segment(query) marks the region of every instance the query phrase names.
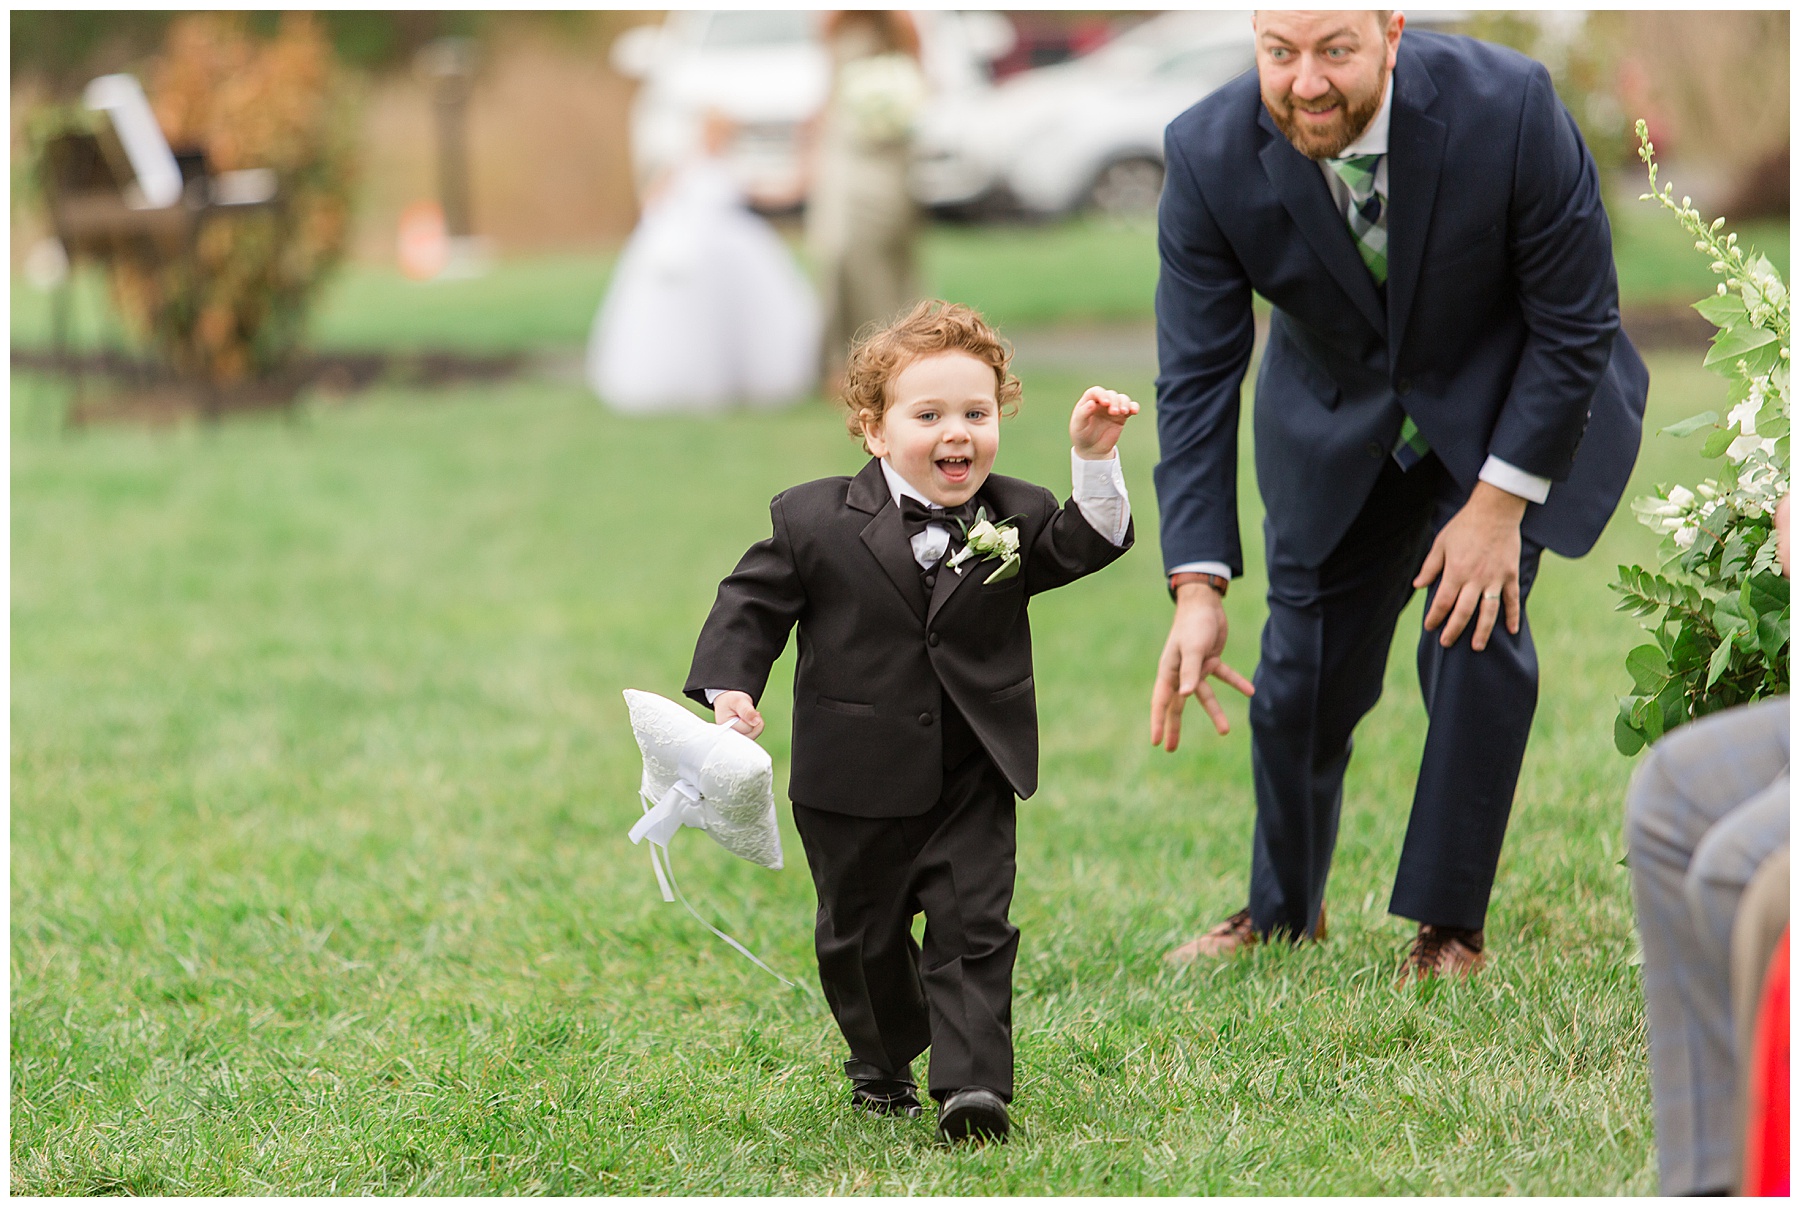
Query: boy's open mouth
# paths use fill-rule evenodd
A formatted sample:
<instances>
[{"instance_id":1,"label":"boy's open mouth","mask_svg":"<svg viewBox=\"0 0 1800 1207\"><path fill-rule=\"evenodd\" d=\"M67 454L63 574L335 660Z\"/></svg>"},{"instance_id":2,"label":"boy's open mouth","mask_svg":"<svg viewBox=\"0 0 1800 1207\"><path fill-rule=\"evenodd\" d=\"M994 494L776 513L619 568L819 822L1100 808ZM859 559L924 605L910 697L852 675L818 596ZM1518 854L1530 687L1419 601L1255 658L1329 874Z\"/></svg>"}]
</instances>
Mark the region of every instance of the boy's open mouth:
<instances>
[{"instance_id":1,"label":"boy's open mouth","mask_svg":"<svg viewBox=\"0 0 1800 1207\"><path fill-rule=\"evenodd\" d=\"M950 457L936 460L935 464L941 474L948 480L952 482L960 482L966 479L972 467L970 459L966 457Z\"/></svg>"}]
</instances>

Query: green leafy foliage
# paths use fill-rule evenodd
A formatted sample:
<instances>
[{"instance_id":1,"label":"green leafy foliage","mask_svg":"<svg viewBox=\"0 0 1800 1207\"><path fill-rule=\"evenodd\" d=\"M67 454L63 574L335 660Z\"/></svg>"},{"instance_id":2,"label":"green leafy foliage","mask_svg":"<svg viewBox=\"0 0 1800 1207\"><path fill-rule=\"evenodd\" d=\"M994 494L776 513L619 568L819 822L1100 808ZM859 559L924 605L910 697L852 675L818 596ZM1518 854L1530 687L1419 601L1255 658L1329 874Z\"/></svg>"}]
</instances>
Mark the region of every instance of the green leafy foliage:
<instances>
[{"instance_id":1,"label":"green leafy foliage","mask_svg":"<svg viewBox=\"0 0 1800 1207\"><path fill-rule=\"evenodd\" d=\"M1702 364L1728 379L1733 407L1723 419L1711 410L1661 429L1677 439L1705 433L1701 455L1723 462L1718 477L1690 487L1664 487L1632 504L1641 521L1664 535L1661 568L1674 577L1622 564L1613 588L1621 597L1617 609L1644 620L1656 643L1632 649L1625 660L1635 691L1621 698L1613 732L1618 750L1629 756L1689 719L1788 690L1789 592L1776 563L1775 504L1788 491L1790 306L1786 285L1766 257L1741 251L1735 234L1723 232L1723 218L1707 223L1685 197L1677 204L1667 184L1657 193L1657 167L1644 122L1639 121L1640 156L1648 168L1652 198L1674 213L1724 282L1694 307L1719 329Z\"/></svg>"}]
</instances>

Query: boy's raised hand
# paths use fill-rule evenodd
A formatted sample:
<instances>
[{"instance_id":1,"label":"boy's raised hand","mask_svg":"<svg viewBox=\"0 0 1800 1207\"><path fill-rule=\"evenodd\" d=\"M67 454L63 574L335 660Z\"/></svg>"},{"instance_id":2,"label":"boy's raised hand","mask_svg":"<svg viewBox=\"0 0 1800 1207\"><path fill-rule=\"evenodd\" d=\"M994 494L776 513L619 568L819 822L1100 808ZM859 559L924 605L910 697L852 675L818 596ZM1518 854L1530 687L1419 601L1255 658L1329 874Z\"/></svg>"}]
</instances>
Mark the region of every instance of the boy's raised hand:
<instances>
[{"instance_id":1,"label":"boy's raised hand","mask_svg":"<svg viewBox=\"0 0 1800 1207\"><path fill-rule=\"evenodd\" d=\"M1097 386L1088 389L1075 406L1070 423L1070 436L1076 454L1084 460L1105 460L1111 457L1126 422L1140 410L1139 405L1125 394Z\"/></svg>"},{"instance_id":2,"label":"boy's raised hand","mask_svg":"<svg viewBox=\"0 0 1800 1207\"><path fill-rule=\"evenodd\" d=\"M728 690L720 693L713 702L715 717L720 724L730 720L738 731L753 739L758 738L764 727L764 722L751 697L743 691Z\"/></svg>"}]
</instances>

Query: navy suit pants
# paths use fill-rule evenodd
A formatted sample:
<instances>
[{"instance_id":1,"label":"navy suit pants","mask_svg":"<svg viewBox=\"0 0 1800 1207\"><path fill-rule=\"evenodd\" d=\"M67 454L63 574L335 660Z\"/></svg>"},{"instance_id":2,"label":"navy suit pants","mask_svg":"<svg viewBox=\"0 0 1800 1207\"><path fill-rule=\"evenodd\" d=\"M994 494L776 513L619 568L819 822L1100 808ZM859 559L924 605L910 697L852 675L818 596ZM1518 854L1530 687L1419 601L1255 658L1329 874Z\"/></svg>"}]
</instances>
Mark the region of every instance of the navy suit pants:
<instances>
[{"instance_id":1,"label":"navy suit pants","mask_svg":"<svg viewBox=\"0 0 1800 1207\"><path fill-rule=\"evenodd\" d=\"M1252 756L1257 803L1250 896L1251 919L1258 932L1298 936L1310 930L1323 902L1343 800L1343 785L1357 723L1379 700L1395 627L1414 590L1411 585L1435 537L1468 498L1434 455L1405 472L1390 460L1344 538L1321 566L1308 569L1286 554L1265 520L1269 610L1251 704ZM1537 699L1537 658L1526 618L1517 635L1506 633L1503 611L1483 652L1472 651L1473 621L1450 649L1439 646L1438 633L1421 631L1416 662L1428 721L1421 767L1389 908L1396 915L1441 926L1481 929ZM1536 575L1542 548L1525 540L1520 563L1521 611Z\"/></svg>"}]
</instances>

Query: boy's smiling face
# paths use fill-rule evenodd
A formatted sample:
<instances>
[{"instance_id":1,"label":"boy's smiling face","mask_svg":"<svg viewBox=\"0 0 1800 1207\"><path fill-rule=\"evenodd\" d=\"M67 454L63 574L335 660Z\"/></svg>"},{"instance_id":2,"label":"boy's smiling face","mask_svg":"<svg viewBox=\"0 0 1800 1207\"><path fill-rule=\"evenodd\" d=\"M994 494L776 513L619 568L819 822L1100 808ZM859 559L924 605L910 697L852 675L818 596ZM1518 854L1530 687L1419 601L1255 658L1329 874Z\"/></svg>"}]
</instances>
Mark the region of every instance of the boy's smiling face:
<instances>
[{"instance_id":1,"label":"boy's smiling face","mask_svg":"<svg viewBox=\"0 0 1800 1207\"><path fill-rule=\"evenodd\" d=\"M974 496L992 469L999 445L999 410L995 372L991 366L967 352L949 351L918 358L905 366L890 382L890 403L878 423L865 411L864 437L871 454L886 459L892 468L931 502L942 507L957 506Z\"/></svg>"}]
</instances>

